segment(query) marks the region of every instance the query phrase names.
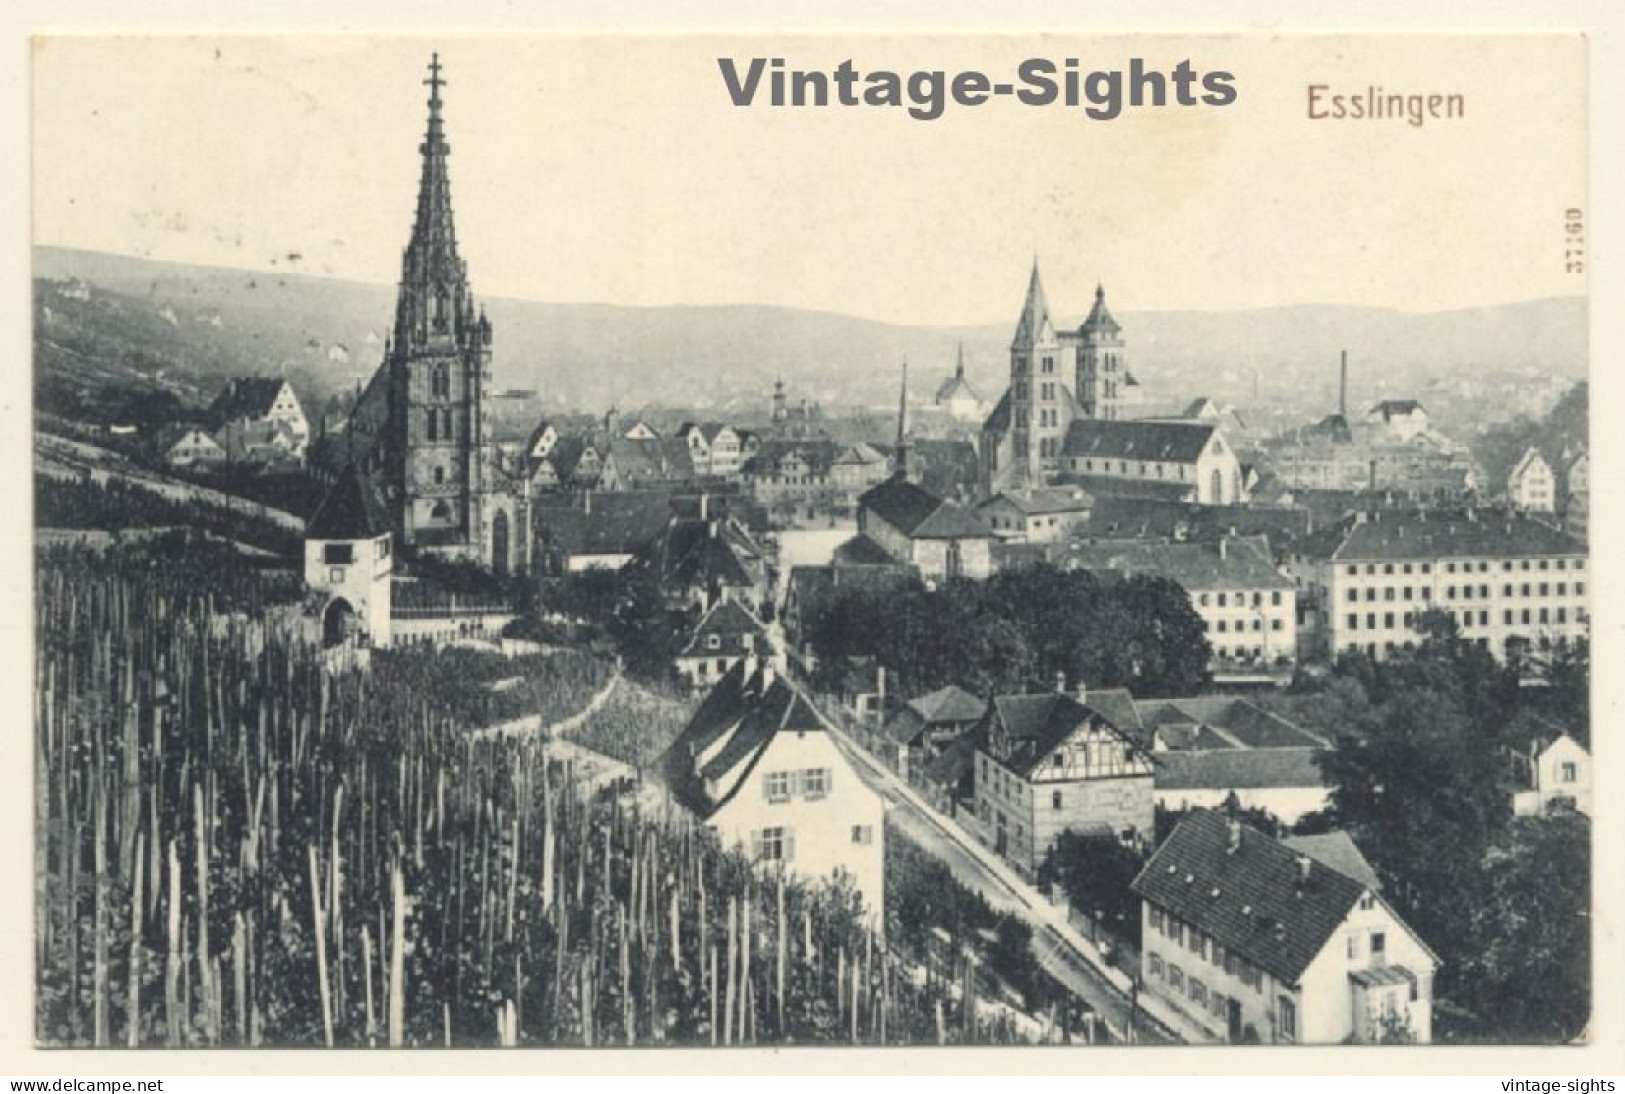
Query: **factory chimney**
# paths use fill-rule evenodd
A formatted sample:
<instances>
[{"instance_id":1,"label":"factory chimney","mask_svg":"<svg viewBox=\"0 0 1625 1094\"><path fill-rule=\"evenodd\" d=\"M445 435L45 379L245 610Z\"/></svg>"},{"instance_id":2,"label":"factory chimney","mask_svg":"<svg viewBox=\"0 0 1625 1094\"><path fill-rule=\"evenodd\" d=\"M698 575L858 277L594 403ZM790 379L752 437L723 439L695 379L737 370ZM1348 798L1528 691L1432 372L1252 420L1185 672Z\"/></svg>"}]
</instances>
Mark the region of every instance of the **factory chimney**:
<instances>
[{"instance_id":1,"label":"factory chimney","mask_svg":"<svg viewBox=\"0 0 1625 1094\"><path fill-rule=\"evenodd\" d=\"M1339 413L1347 423L1348 354L1346 349L1341 352L1339 403Z\"/></svg>"}]
</instances>

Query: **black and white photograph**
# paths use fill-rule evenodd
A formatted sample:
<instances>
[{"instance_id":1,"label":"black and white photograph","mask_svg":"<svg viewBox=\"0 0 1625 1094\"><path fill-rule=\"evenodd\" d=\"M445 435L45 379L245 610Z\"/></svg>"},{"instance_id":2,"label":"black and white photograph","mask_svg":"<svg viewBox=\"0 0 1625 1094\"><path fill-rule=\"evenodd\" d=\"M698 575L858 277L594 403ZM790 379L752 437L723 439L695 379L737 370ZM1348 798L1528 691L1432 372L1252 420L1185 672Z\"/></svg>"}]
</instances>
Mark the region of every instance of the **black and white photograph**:
<instances>
[{"instance_id":1,"label":"black and white photograph","mask_svg":"<svg viewBox=\"0 0 1625 1094\"><path fill-rule=\"evenodd\" d=\"M1578 34L988 34L37 36L31 51L32 738L30 847L3 863L30 898L35 1049L577 1050L1066 1048L1062 1066L1087 1070L1090 1050L1255 1046L1290 1071L1296 1046L1462 1047L1587 1045L1594 1032L1593 732L1587 42Z\"/></svg>"}]
</instances>

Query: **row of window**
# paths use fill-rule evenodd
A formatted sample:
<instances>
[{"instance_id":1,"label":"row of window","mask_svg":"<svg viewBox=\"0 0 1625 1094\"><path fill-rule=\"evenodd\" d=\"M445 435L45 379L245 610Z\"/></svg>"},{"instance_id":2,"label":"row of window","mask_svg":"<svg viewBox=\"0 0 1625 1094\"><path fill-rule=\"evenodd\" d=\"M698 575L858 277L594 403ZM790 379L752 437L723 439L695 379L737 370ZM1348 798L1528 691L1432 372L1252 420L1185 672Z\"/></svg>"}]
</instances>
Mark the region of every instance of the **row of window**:
<instances>
[{"instance_id":1,"label":"row of window","mask_svg":"<svg viewBox=\"0 0 1625 1094\"><path fill-rule=\"evenodd\" d=\"M1228 951L1205 933L1156 907L1150 907L1149 915L1151 927L1182 948L1222 969L1226 974L1235 977L1254 990L1261 990L1263 975L1260 969L1232 951ZM1152 954L1153 969L1158 958Z\"/></svg>"},{"instance_id":2,"label":"row of window","mask_svg":"<svg viewBox=\"0 0 1625 1094\"><path fill-rule=\"evenodd\" d=\"M1585 569L1585 560L1580 558L1570 559L1543 559L1534 560L1534 570L1545 571L1549 569L1564 570L1568 569L1581 570ZM1491 571L1491 563L1486 560L1456 562L1452 561L1443 564L1443 572L1453 574L1459 572L1466 573ZM1362 570L1367 576L1379 573L1379 564L1374 563L1348 564L1344 572L1349 576L1357 576ZM1413 563L1405 562L1400 564L1390 563L1380 564L1380 573L1387 575L1413 573ZM1513 560L1502 560L1500 567L1504 572L1529 571L1532 567L1532 560L1525 558L1515 564ZM1415 572L1430 574L1432 564L1427 562L1415 564Z\"/></svg>"},{"instance_id":3,"label":"row of window","mask_svg":"<svg viewBox=\"0 0 1625 1094\"><path fill-rule=\"evenodd\" d=\"M1151 954L1149 960L1149 970L1152 976L1165 979L1173 991L1186 995L1194 1006L1221 1018L1226 1016L1230 1000L1219 991L1210 991L1205 982L1194 976L1187 978L1179 966L1164 962L1157 954ZM1290 997L1283 995L1278 998L1277 1015L1278 1031L1283 1039L1294 1040L1297 1036L1295 1003Z\"/></svg>"},{"instance_id":4,"label":"row of window","mask_svg":"<svg viewBox=\"0 0 1625 1094\"><path fill-rule=\"evenodd\" d=\"M1572 589L1568 581L1548 582L1514 584L1506 583L1501 586L1501 596L1508 598L1516 596L1525 597L1569 596ZM1419 599L1425 601L1431 600L1431 588L1427 586L1414 587L1408 586L1387 586L1382 589L1382 600L1387 601ZM1479 585L1445 586L1445 599L1489 599L1491 594L1491 586L1487 584ZM1360 602L1361 589L1349 586L1346 597L1347 602ZM1364 589L1364 601L1371 602L1378 600L1377 587L1369 586ZM1585 596L1585 582L1575 581L1572 586L1573 596Z\"/></svg>"},{"instance_id":5,"label":"row of window","mask_svg":"<svg viewBox=\"0 0 1625 1094\"><path fill-rule=\"evenodd\" d=\"M1570 621L1568 610L1564 607L1551 608L1543 607L1536 610L1526 608L1521 610L1505 609L1502 613L1502 626L1566 624ZM1473 610L1464 610L1459 613L1447 612L1463 626L1490 626L1490 611L1478 610L1475 617ZM1379 630L1377 613L1371 612L1364 616L1364 630ZM1347 630L1361 630L1361 617L1356 613L1349 613L1346 617ZM1396 612L1384 612L1380 629L1393 629L1396 625ZM1413 625L1417 613L1405 612L1398 615L1398 625L1408 628ZM1584 622L1583 614L1576 611L1574 622Z\"/></svg>"},{"instance_id":6,"label":"row of window","mask_svg":"<svg viewBox=\"0 0 1625 1094\"><path fill-rule=\"evenodd\" d=\"M1261 607L1263 602L1263 593L1259 591L1247 592L1239 591L1233 594L1233 605L1239 607L1249 606L1249 598L1251 607ZM1214 595L1216 606L1221 607L1230 606L1232 594L1225 592L1219 592ZM1279 590L1272 590L1269 595L1269 601L1272 606L1281 606L1283 593ZM1210 593L1198 593L1198 604L1202 607L1209 606Z\"/></svg>"},{"instance_id":7,"label":"row of window","mask_svg":"<svg viewBox=\"0 0 1625 1094\"><path fill-rule=\"evenodd\" d=\"M1125 460L1112 461L1104 459L1097 461L1091 458L1085 458L1080 461L1073 459L1074 469L1086 472L1115 473L1125 475L1130 475L1129 462ZM1181 481L1187 481L1189 465L1181 463L1173 465L1177 470L1177 476L1169 474L1164 463L1149 463L1139 460L1137 475L1141 478L1176 478Z\"/></svg>"},{"instance_id":8,"label":"row of window","mask_svg":"<svg viewBox=\"0 0 1625 1094\"><path fill-rule=\"evenodd\" d=\"M828 767L793 771L769 772L763 776L765 797L772 804L786 803L798 796L806 800L817 800L827 796L831 792L832 772Z\"/></svg>"},{"instance_id":9,"label":"row of window","mask_svg":"<svg viewBox=\"0 0 1625 1094\"><path fill-rule=\"evenodd\" d=\"M1234 633L1242 633L1249 629L1253 631L1258 631L1262 630L1260 619L1254 618L1248 628L1246 620L1235 620ZM1220 633L1227 633L1227 620L1220 619L1215 622L1211 620L1206 621L1206 629ZM1277 618L1271 620L1271 630L1278 632L1283 629L1282 621Z\"/></svg>"}]
</instances>

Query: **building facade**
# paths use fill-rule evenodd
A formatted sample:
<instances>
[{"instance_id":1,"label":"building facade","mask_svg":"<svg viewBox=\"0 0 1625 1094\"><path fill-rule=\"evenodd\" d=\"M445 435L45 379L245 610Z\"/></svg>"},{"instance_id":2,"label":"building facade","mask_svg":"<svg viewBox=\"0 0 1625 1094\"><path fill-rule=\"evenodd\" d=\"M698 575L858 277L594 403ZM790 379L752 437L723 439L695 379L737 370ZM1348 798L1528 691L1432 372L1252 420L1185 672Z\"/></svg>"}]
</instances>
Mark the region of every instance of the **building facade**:
<instances>
[{"instance_id":1,"label":"building facade","mask_svg":"<svg viewBox=\"0 0 1625 1094\"><path fill-rule=\"evenodd\" d=\"M1524 514L1469 509L1448 511L1381 511L1353 526L1331 557L1328 605L1332 656L1356 649L1378 659L1421 641L1416 628L1422 614L1433 608L1446 613L1456 622L1460 635L1502 659L1572 641L1589 634L1588 567L1585 545L1563 532Z\"/></svg>"},{"instance_id":2,"label":"building facade","mask_svg":"<svg viewBox=\"0 0 1625 1094\"><path fill-rule=\"evenodd\" d=\"M844 874L860 894L867 923L884 924L884 801L858 774L807 699L769 663L748 655L718 681L660 763L672 797L700 822L715 832L725 848L740 847L763 872L786 870L816 884Z\"/></svg>"},{"instance_id":3,"label":"building facade","mask_svg":"<svg viewBox=\"0 0 1625 1094\"><path fill-rule=\"evenodd\" d=\"M995 696L976 735L979 741L974 763L976 815L987 844L1030 876L1034 874L1062 831L1101 832L1126 840L1149 839L1153 832L1153 764L1150 755L1100 711L1089 705L1087 695L1039 691L1031 694Z\"/></svg>"},{"instance_id":4,"label":"building facade","mask_svg":"<svg viewBox=\"0 0 1625 1094\"><path fill-rule=\"evenodd\" d=\"M356 638L373 647L388 647L393 639L391 626L393 566L392 531L389 516L373 485L359 469L352 467L338 478L306 525L304 544L304 574L306 587L318 596L323 645L331 647Z\"/></svg>"},{"instance_id":5,"label":"building facade","mask_svg":"<svg viewBox=\"0 0 1625 1094\"><path fill-rule=\"evenodd\" d=\"M1323 1044L1430 1041L1436 957L1372 886L1215 811L1200 809L1184 820L1153 856L1132 886L1142 901L1141 982L1143 989L1184 1013L1218 1039L1232 1043Z\"/></svg>"},{"instance_id":6,"label":"building facade","mask_svg":"<svg viewBox=\"0 0 1625 1094\"><path fill-rule=\"evenodd\" d=\"M1517 508L1528 512L1551 513L1556 510L1556 480L1550 465L1536 448L1530 447L1519 459L1509 474L1507 489L1510 501Z\"/></svg>"}]
</instances>

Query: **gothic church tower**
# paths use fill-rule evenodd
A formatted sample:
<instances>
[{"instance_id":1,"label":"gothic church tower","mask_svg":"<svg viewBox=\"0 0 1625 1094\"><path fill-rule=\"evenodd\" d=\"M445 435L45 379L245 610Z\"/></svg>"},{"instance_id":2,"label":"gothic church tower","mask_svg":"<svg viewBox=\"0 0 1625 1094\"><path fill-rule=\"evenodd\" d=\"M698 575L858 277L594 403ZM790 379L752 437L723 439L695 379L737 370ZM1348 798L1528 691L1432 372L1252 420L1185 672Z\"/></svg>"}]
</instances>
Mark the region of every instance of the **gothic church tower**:
<instances>
[{"instance_id":1,"label":"gothic church tower","mask_svg":"<svg viewBox=\"0 0 1625 1094\"><path fill-rule=\"evenodd\" d=\"M1035 260L1024 305L1011 346L1010 387L1011 485L1038 486L1045 481L1044 472L1057 466L1064 436L1069 423L1067 399L1061 381L1061 362L1063 347L1052 324L1038 267Z\"/></svg>"},{"instance_id":2,"label":"gothic church tower","mask_svg":"<svg viewBox=\"0 0 1625 1094\"><path fill-rule=\"evenodd\" d=\"M1111 420L1120 419L1126 390L1127 373L1124 363L1124 343L1119 325L1106 307L1103 287L1097 285L1094 306L1077 333L1076 398L1082 412L1087 417Z\"/></svg>"},{"instance_id":3,"label":"gothic church tower","mask_svg":"<svg viewBox=\"0 0 1625 1094\"><path fill-rule=\"evenodd\" d=\"M414 225L404 255L393 334L385 356L389 382L389 415L385 459L390 492L404 544L456 556L460 555L504 571L511 565L513 529L494 493L499 489L488 415L492 330L482 310L476 311L465 264L457 253L447 163L450 150L443 131L440 66L436 53L430 66L427 131L420 149L422 168ZM500 533L500 542L492 544L493 531Z\"/></svg>"}]
</instances>

